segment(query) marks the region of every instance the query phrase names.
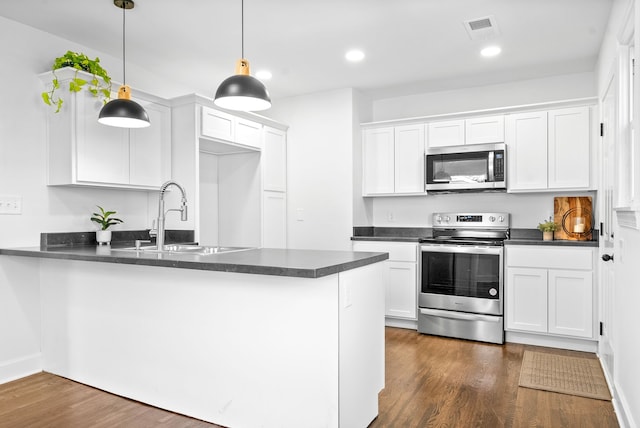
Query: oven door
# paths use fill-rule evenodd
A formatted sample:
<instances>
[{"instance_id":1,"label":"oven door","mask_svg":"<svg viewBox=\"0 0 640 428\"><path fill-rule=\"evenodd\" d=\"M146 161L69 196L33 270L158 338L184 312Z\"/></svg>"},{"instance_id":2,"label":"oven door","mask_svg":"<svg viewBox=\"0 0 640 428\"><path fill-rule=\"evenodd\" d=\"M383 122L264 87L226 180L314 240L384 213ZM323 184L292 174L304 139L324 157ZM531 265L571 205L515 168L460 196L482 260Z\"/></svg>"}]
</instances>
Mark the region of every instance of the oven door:
<instances>
[{"instance_id":1,"label":"oven door","mask_svg":"<svg viewBox=\"0 0 640 428\"><path fill-rule=\"evenodd\" d=\"M450 310L471 313L498 315L503 315L503 246L484 246L441 244L422 244L421 249L421 279L419 297L419 308L426 308Z\"/></svg>"}]
</instances>

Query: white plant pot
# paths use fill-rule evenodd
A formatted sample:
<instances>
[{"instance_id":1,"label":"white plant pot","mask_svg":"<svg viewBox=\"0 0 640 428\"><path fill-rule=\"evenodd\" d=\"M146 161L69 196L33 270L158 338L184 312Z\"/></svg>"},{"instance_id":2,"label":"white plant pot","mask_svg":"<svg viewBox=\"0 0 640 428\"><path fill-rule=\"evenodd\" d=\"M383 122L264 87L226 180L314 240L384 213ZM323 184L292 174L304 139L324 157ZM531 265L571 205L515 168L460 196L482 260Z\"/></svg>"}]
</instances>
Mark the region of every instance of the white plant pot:
<instances>
[{"instance_id":1,"label":"white plant pot","mask_svg":"<svg viewBox=\"0 0 640 428\"><path fill-rule=\"evenodd\" d=\"M110 244L112 236L112 231L108 230L98 230L100 231L96 231L96 241L97 241L99 245L108 244Z\"/></svg>"},{"instance_id":2,"label":"white plant pot","mask_svg":"<svg viewBox=\"0 0 640 428\"><path fill-rule=\"evenodd\" d=\"M554 232L552 231L547 231L543 232L543 240L547 241L548 240L554 240Z\"/></svg>"}]
</instances>

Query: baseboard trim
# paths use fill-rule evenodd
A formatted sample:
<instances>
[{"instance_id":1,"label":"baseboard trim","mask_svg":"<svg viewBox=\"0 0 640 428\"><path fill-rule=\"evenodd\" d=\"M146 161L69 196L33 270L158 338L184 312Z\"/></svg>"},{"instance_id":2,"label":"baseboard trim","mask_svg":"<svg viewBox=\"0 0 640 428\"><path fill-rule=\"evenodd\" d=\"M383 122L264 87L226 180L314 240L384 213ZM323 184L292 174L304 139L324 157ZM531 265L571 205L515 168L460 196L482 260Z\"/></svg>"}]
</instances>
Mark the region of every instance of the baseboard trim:
<instances>
[{"instance_id":1,"label":"baseboard trim","mask_svg":"<svg viewBox=\"0 0 640 428\"><path fill-rule=\"evenodd\" d=\"M37 353L21 358L3 362L0 362L0 384L6 383L18 379L43 371L42 353Z\"/></svg>"},{"instance_id":2,"label":"baseboard trim","mask_svg":"<svg viewBox=\"0 0 640 428\"><path fill-rule=\"evenodd\" d=\"M391 318L387 317L385 320L385 326L390 327L394 327L408 329L417 330L417 320L400 319L396 318Z\"/></svg>"},{"instance_id":3,"label":"baseboard trim","mask_svg":"<svg viewBox=\"0 0 640 428\"><path fill-rule=\"evenodd\" d=\"M598 345L597 341L545 335L540 334L516 332L512 331L507 331L505 335L506 342L516 343L564 349L587 352L596 353Z\"/></svg>"}]
</instances>

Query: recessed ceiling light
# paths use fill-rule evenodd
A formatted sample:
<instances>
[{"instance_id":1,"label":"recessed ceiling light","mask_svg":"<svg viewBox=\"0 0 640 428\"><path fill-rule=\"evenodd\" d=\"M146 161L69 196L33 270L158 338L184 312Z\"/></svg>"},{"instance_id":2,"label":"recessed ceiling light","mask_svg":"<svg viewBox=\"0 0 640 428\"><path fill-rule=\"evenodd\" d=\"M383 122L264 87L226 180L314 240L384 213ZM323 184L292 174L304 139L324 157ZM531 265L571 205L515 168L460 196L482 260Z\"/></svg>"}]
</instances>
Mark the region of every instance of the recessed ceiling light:
<instances>
[{"instance_id":1,"label":"recessed ceiling light","mask_svg":"<svg viewBox=\"0 0 640 428\"><path fill-rule=\"evenodd\" d=\"M364 52L360 51L361 50L353 49L355 50L351 50L346 53L345 58L349 61L353 62L357 62L363 60L365 56Z\"/></svg>"},{"instance_id":2,"label":"recessed ceiling light","mask_svg":"<svg viewBox=\"0 0 640 428\"><path fill-rule=\"evenodd\" d=\"M485 57L491 57L496 56L501 53L501 48L498 46L490 46L481 50L481 55Z\"/></svg>"},{"instance_id":3,"label":"recessed ceiling light","mask_svg":"<svg viewBox=\"0 0 640 428\"><path fill-rule=\"evenodd\" d=\"M269 80L272 78L272 74L270 71L266 70L260 70L256 72L255 77L261 80Z\"/></svg>"}]
</instances>

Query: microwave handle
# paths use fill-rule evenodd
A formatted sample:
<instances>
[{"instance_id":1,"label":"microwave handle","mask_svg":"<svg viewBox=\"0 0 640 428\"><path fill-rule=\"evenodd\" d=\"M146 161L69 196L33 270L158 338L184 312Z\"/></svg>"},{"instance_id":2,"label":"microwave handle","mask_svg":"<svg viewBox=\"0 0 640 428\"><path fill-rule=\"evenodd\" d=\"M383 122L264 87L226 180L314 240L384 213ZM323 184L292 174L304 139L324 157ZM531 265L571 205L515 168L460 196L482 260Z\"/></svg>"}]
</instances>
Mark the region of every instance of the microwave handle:
<instances>
[{"instance_id":1,"label":"microwave handle","mask_svg":"<svg viewBox=\"0 0 640 428\"><path fill-rule=\"evenodd\" d=\"M494 161L495 155L494 151L490 151L488 154L488 181L490 182L494 182L495 180L494 167Z\"/></svg>"}]
</instances>

